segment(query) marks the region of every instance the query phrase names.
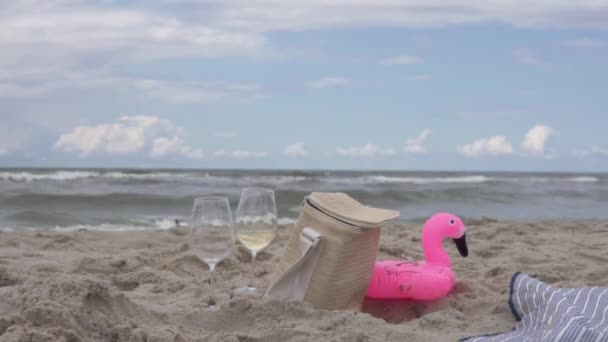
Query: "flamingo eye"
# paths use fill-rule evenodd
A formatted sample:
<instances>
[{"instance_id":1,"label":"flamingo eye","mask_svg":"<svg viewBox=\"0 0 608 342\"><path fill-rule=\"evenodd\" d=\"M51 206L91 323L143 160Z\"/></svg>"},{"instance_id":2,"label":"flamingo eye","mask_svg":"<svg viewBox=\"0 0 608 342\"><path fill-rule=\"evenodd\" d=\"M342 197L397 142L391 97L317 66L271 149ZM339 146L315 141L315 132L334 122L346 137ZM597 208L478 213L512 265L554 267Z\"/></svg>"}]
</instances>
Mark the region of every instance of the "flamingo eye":
<instances>
[{"instance_id":1,"label":"flamingo eye","mask_svg":"<svg viewBox=\"0 0 608 342\"><path fill-rule=\"evenodd\" d=\"M455 223L454 219L450 219L449 223L451 224L449 225L454 225Z\"/></svg>"}]
</instances>

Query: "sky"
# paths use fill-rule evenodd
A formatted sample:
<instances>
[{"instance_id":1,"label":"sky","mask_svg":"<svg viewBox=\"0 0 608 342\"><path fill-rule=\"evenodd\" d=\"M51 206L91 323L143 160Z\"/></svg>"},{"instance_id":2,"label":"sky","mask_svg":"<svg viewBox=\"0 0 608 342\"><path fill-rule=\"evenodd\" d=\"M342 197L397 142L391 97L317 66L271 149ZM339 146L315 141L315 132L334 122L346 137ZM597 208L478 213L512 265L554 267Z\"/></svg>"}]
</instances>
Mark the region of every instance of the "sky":
<instances>
[{"instance_id":1,"label":"sky","mask_svg":"<svg viewBox=\"0 0 608 342\"><path fill-rule=\"evenodd\" d=\"M225 0L221 1L165 0L17 0L0 2L0 167L90 167L456 170L555 171L608 172L608 0L492 0L488 1L392 0Z\"/></svg>"}]
</instances>

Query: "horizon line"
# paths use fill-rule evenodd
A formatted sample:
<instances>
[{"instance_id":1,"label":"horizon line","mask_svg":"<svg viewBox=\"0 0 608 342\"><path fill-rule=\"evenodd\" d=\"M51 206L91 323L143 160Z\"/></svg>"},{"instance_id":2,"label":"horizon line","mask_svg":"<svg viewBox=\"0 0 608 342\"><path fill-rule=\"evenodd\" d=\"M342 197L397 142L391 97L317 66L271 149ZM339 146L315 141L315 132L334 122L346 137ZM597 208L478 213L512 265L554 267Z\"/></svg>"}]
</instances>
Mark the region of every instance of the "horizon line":
<instances>
[{"instance_id":1,"label":"horizon line","mask_svg":"<svg viewBox=\"0 0 608 342\"><path fill-rule=\"evenodd\" d=\"M164 167L115 166L111 167L97 166L0 166L0 170L95 170L136 170L140 171L151 170L174 171L277 171L286 172L290 171L315 172L325 172L329 171L338 172L426 172L437 173L441 172L452 173L528 173L546 173L561 174L565 173L598 174L608 174L608 170L584 171L586 170L508 170L490 169L486 170L476 169L462 169L458 170L452 169L358 169L336 168L218 168L182 167L178 168Z\"/></svg>"}]
</instances>

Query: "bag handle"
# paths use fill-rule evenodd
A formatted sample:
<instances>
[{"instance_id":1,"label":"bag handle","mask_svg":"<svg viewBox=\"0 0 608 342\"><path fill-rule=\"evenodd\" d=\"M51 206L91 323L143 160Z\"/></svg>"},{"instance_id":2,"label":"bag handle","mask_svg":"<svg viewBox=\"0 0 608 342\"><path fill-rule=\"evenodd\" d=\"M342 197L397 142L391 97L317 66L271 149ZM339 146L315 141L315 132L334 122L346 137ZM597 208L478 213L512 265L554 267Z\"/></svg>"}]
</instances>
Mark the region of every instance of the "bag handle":
<instances>
[{"instance_id":1,"label":"bag handle","mask_svg":"<svg viewBox=\"0 0 608 342\"><path fill-rule=\"evenodd\" d=\"M300 257L294 264L278 277L277 281L267 289L265 296L280 299L301 302L303 301L308 290L312 275L321 253L323 245L323 236L315 230L309 227L305 227L302 231L299 237L299 245L301 253Z\"/></svg>"}]
</instances>

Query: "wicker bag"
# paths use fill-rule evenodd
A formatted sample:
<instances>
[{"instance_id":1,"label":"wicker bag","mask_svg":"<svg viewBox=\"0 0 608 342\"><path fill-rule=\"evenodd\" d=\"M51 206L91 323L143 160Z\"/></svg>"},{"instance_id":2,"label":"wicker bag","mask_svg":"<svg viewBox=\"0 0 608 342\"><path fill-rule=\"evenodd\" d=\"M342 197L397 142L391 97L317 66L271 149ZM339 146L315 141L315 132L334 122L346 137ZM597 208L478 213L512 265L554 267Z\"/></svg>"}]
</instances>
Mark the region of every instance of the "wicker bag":
<instances>
[{"instance_id":1,"label":"wicker bag","mask_svg":"<svg viewBox=\"0 0 608 342\"><path fill-rule=\"evenodd\" d=\"M399 215L396 211L367 207L343 193L312 193L304 200L300 215L290 236L280 261L277 272L266 294L269 297L295 301L307 301L315 307L325 309L360 309L369 283L376 257L382 224L398 219Z\"/></svg>"}]
</instances>

